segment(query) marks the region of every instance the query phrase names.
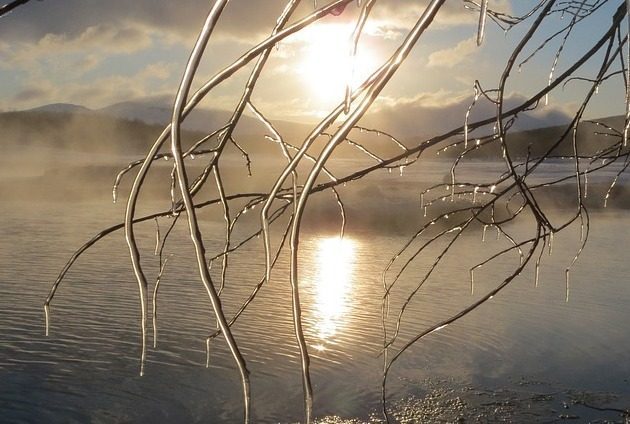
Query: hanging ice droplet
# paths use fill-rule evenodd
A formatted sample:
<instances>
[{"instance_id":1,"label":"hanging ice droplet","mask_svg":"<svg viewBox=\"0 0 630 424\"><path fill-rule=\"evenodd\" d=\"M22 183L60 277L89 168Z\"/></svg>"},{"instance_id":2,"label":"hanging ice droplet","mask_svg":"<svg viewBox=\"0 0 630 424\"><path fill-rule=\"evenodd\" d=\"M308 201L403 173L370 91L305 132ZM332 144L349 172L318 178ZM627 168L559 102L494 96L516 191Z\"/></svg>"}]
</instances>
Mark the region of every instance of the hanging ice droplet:
<instances>
[{"instance_id":1,"label":"hanging ice droplet","mask_svg":"<svg viewBox=\"0 0 630 424\"><path fill-rule=\"evenodd\" d=\"M494 192L496 189L496 185L492 185L490 188L490 193L494 193Z\"/></svg>"},{"instance_id":2,"label":"hanging ice droplet","mask_svg":"<svg viewBox=\"0 0 630 424\"><path fill-rule=\"evenodd\" d=\"M565 271L565 291L566 289L565 302L568 303L569 301L569 271L568 267Z\"/></svg>"},{"instance_id":3,"label":"hanging ice droplet","mask_svg":"<svg viewBox=\"0 0 630 424\"><path fill-rule=\"evenodd\" d=\"M403 176L404 170L404 166L400 165L402 166L399 166L399 172L401 177Z\"/></svg>"},{"instance_id":4,"label":"hanging ice droplet","mask_svg":"<svg viewBox=\"0 0 630 424\"><path fill-rule=\"evenodd\" d=\"M585 173L584 190L584 198L586 199L588 195L588 173Z\"/></svg>"},{"instance_id":5,"label":"hanging ice droplet","mask_svg":"<svg viewBox=\"0 0 630 424\"><path fill-rule=\"evenodd\" d=\"M480 7L480 12L477 37L476 42L479 47L483 42L484 37L485 33L486 19L487 14L488 0L482 0Z\"/></svg>"},{"instance_id":6,"label":"hanging ice droplet","mask_svg":"<svg viewBox=\"0 0 630 424\"><path fill-rule=\"evenodd\" d=\"M392 169L390 168L386 168L388 169L388 173L390 173L391 175Z\"/></svg>"},{"instance_id":7,"label":"hanging ice droplet","mask_svg":"<svg viewBox=\"0 0 630 424\"><path fill-rule=\"evenodd\" d=\"M169 161L169 157L168 156L164 156L164 160L167 161Z\"/></svg>"}]
</instances>

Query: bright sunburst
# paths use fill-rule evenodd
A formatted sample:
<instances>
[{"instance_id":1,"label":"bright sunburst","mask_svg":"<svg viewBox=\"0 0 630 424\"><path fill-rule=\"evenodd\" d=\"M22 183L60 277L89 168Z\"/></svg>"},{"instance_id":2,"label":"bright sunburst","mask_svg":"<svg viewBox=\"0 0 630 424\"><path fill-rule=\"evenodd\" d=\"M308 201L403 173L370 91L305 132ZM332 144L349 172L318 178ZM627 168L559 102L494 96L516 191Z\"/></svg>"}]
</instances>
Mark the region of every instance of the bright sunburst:
<instances>
[{"instance_id":1,"label":"bright sunburst","mask_svg":"<svg viewBox=\"0 0 630 424\"><path fill-rule=\"evenodd\" d=\"M305 84L318 100L326 102L338 102L343 99L348 80L352 88L358 87L377 67L377 60L374 54L364 45L359 46L354 61L350 58L351 48L351 37L354 26L349 24L319 24L308 28L301 36L301 41L305 43L301 62L298 66L298 71Z\"/></svg>"}]
</instances>

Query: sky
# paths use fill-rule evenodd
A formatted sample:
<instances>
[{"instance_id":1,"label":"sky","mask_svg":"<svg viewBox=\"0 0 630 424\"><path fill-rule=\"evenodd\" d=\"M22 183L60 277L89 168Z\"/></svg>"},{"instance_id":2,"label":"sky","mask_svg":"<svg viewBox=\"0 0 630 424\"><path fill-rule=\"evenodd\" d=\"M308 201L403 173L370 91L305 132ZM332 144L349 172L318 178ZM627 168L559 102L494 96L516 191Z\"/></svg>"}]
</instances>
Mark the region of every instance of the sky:
<instances>
[{"instance_id":1,"label":"sky","mask_svg":"<svg viewBox=\"0 0 630 424\"><path fill-rule=\"evenodd\" d=\"M45 0L30 2L0 19L0 111L21 110L52 103L73 103L96 109L124 101L151 99L171 104L194 41L213 2L205 0ZM356 84L393 53L422 12L428 0L380 0L376 4L362 36L352 72L348 60L348 41L360 9L354 1L338 16L329 15L311 27L282 41L272 55L252 98L253 103L269 118L313 122L343 98L346 81ZM464 1L449 0L399 71L373 105L372 114L376 119L392 121L404 132L423 132L423 127L447 127L461 118L473 97L474 80L479 80L484 88L494 88L510 54L531 20L506 32L488 20L484 42L480 48L475 43L479 11L464 7ZM196 87L269 35L287 0L231 0L226 8L208 46L195 83ZM546 86L560 39L556 39L511 77L506 94L513 104ZM603 33L621 0L606 0L593 17L582 22L570 36L557 65L556 76ZM588 85L577 80L551 95L548 105L539 107L533 114L542 122L554 123L563 119L575 108ZM624 84L618 76L603 84L586 115L596 117L624 114ZM211 92L203 104L205 108L231 109L238 100L251 67L247 67ZM489 0L493 10L516 15L524 13L539 0ZM535 41L540 41L571 19L557 14ZM304 0L292 21L313 11L314 1ZM589 78L598 65L594 59L582 69L580 75ZM492 105L479 105L479 116L493 111ZM534 51L538 43L531 42L520 59ZM316 5L321 7L330 1L318 0Z\"/></svg>"}]
</instances>

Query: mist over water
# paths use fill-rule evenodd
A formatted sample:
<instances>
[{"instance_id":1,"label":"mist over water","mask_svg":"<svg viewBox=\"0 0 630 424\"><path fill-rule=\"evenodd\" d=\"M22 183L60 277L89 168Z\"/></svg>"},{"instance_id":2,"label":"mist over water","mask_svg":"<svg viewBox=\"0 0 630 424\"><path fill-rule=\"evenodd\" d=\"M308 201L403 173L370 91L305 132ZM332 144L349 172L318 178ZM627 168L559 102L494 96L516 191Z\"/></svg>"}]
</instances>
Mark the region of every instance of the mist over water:
<instances>
[{"instance_id":1,"label":"mist over water","mask_svg":"<svg viewBox=\"0 0 630 424\"><path fill-rule=\"evenodd\" d=\"M60 167L48 161L42 175L2 178L0 187L7 196L0 206L3 219L0 229L0 409L9 422L235 422L241 413L237 374L224 341L218 337L211 345L210 368L205 368L205 337L216 328L210 304L195 271L193 251L184 225L177 226L165 251L171 256L163 277L159 303L158 349L150 348L144 377L138 377L140 344L137 290L122 233L116 233L99 243L76 264L53 301L50 337L44 337L43 302L56 275L73 251L96 232L122 220L123 204L111 204L111 183L115 174L114 159L123 164L123 156L93 164L78 157ZM586 250L572 270L569 302L565 302L564 268L572 261L579 238L579 228L556 235L552 257L544 257L535 288L533 262L509 287L477 311L415 345L393 368L388 392L393 408L403 412L410 405L418 414L431 404L431 416L454 420L461 415L490 413L479 399L528 399L541 394L555 394L533 406L534 415L522 415L527 406L516 402L508 414L511 422L545 422L564 413L563 401L572 406L566 412L584 418L615 417L613 412L598 412L570 403L576 393L587 393L598 407L627 407L630 396L629 336L625 324L630 319L627 265L624 254L625 236L619 229L630 215L612 199L608 208L593 213L591 235ZM444 163L428 161L420 169L407 168L402 176L382 172L341 190L349 213L348 233L342 243L338 238L340 219L331 195L315 194L300 245L301 282L306 336L312 357L316 416L335 422L332 415L362 421L379 412L382 338L381 322L382 272L389 260L423 222L418 191L448 178ZM292 328L287 256L281 257L271 279L233 330L251 369L254 422L294 422L303 418L299 358ZM507 245L490 229L483 243L481 227L453 249L406 310L397 346L438 321L450 316L496 286L519 261L516 254L475 271L475 288L471 295L468 265ZM264 274L261 239L254 239L233 256L222 299L229 317ZM405 271L390 301L391 311L397 311L442 246L437 245ZM216 209L200 213L209 254L223 249L223 226ZM138 226L138 235L148 276L157 276L158 262L152 255L156 225L151 221ZM155 188L144 204L142 213L164 209L165 192ZM480 161L466 165L479 176L501 165ZM243 177L242 186L251 189L268 184L267 179ZM258 220L254 212L243 227L243 238ZM545 199L558 202L557 214L563 214L564 204L554 192ZM549 178L562 164L547 167L539 178ZM165 161L154 181L167 175L170 164ZM531 229L516 225L510 227L513 234L525 234ZM234 176L244 172L242 164L235 159ZM455 398L464 403L459 407L448 400ZM264 165L253 171L264 176ZM336 173L349 164L340 161ZM390 333L395 317L389 317ZM219 267L212 274L218 279Z\"/></svg>"}]
</instances>

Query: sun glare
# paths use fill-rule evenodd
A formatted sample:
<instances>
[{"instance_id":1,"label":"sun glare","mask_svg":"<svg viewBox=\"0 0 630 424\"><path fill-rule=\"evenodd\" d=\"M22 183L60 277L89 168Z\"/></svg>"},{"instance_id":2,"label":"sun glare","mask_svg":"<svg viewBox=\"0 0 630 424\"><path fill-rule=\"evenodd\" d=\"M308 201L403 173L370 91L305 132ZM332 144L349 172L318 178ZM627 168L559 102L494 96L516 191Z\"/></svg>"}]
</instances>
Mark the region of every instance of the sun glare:
<instances>
[{"instance_id":1,"label":"sun glare","mask_svg":"<svg viewBox=\"0 0 630 424\"><path fill-rule=\"evenodd\" d=\"M350 239L334 237L321 239L318 244L318 271L315 289L316 293L317 325L320 338L326 341L336 334L339 325L348 308L348 297L352 288L352 277L355 258L355 243Z\"/></svg>"},{"instance_id":2,"label":"sun glare","mask_svg":"<svg viewBox=\"0 0 630 424\"><path fill-rule=\"evenodd\" d=\"M375 56L366 45L360 44L355 57L351 60L351 37L354 26L349 24L320 24L307 28L300 38L304 45L298 70L300 76L318 101L329 102L340 102L344 97L348 80L352 89L359 86L376 68L378 63Z\"/></svg>"}]
</instances>

